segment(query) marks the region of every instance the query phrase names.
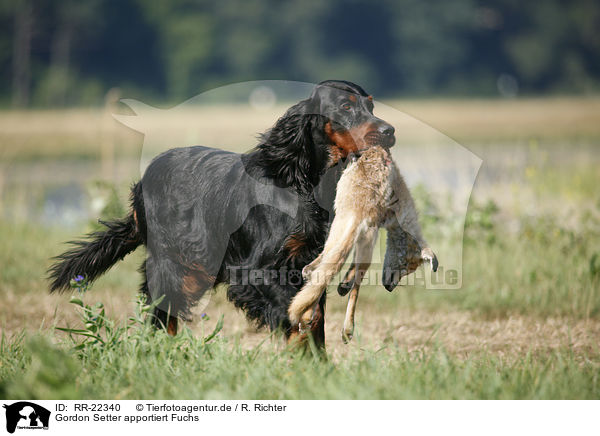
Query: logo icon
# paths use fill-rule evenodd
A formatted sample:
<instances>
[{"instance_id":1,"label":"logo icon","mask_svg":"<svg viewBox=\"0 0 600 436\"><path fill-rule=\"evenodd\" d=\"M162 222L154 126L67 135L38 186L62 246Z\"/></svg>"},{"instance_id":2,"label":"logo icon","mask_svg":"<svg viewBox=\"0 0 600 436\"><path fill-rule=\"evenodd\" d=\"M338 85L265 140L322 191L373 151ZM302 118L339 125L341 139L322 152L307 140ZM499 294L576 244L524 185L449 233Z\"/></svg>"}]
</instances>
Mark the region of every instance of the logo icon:
<instances>
[{"instance_id":1,"label":"logo icon","mask_svg":"<svg viewBox=\"0 0 600 436\"><path fill-rule=\"evenodd\" d=\"M48 429L50 416L51 412L43 407L31 402L22 401L14 403L11 405L4 405L6 416L6 428L9 433L14 433L16 429Z\"/></svg>"}]
</instances>

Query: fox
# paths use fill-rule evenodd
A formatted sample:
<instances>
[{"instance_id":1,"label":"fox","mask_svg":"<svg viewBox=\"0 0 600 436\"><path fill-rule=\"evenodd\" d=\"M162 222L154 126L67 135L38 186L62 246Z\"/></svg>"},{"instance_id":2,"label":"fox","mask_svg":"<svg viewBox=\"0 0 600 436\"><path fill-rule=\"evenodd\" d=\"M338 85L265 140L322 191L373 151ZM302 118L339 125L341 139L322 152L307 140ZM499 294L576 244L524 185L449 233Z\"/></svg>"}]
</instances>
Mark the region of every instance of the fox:
<instances>
[{"instance_id":1,"label":"fox","mask_svg":"<svg viewBox=\"0 0 600 436\"><path fill-rule=\"evenodd\" d=\"M332 279L341 270L353 247L355 247L354 258L337 290L341 296L349 295L341 339L346 343L352 339L354 328L354 318L360 286L365 273L370 266L373 251L380 227L387 229L387 241L382 278L384 287L391 293L402 277L413 272L424 262L429 263L433 271L438 271L438 258L423 237L414 201L406 184L388 149L377 146L369 149L353 160L344 171L338 183L334 202L335 216L322 252L309 264L303 268L303 275L306 281L300 292L295 295L288 309L288 315L292 325L298 325L299 330L306 330L312 321L318 302Z\"/></svg>"}]
</instances>

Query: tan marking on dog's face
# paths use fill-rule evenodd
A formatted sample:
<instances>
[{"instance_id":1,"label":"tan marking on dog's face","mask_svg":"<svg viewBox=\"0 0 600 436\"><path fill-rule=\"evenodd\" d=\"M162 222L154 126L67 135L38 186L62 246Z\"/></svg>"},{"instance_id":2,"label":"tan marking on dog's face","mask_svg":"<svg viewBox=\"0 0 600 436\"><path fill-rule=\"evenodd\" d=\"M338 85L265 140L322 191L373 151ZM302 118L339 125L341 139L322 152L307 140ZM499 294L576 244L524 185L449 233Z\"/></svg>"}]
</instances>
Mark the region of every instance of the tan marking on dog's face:
<instances>
[{"instance_id":1,"label":"tan marking on dog's face","mask_svg":"<svg viewBox=\"0 0 600 436\"><path fill-rule=\"evenodd\" d=\"M330 122L325 125L325 132L333 144L330 148L330 155L331 165L336 164L340 159L348 157L351 154L361 152L375 145L375 141L378 140L377 127L374 123L366 123L347 130L342 130L338 131L334 130Z\"/></svg>"}]
</instances>

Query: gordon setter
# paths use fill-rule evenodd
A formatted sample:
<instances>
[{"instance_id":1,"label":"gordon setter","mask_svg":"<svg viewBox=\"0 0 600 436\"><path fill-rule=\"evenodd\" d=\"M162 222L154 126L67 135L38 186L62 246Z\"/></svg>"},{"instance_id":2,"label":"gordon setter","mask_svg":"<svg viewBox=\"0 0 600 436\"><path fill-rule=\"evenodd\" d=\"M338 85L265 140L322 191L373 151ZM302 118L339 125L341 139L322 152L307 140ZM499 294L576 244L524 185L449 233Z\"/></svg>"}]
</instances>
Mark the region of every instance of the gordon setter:
<instances>
[{"instance_id":1,"label":"gordon setter","mask_svg":"<svg viewBox=\"0 0 600 436\"><path fill-rule=\"evenodd\" d=\"M87 239L73 242L74 248L58 256L49 271L52 291L67 289L74 276L83 275L91 282L140 245L146 245L148 255L141 269L145 279L140 289L152 301L164 295L154 314L155 325L166 327L170 334L176 334L178 318L189 320L191 308L207 290L221 283L228 285L227 297L260 327L281 328L289 340L300 334L290 323L286 312L290 303L303 284L301 269L317 257L323 248L333 213L335 189L348 157L376 145L391 147L395 142L394 127L373 115L373 98L358 85L345 81L329 80L317 84L309 97L290 107L271 129L264 133L255 149L243 155L200 146L172 149L156 157L147 168L141 180L132 187L130 212L124 219L103 223L107 229L88 235ZM317 346L325 346L324 317L325 299L324 295L309 329Z\"/></svg>"}]
</instances>

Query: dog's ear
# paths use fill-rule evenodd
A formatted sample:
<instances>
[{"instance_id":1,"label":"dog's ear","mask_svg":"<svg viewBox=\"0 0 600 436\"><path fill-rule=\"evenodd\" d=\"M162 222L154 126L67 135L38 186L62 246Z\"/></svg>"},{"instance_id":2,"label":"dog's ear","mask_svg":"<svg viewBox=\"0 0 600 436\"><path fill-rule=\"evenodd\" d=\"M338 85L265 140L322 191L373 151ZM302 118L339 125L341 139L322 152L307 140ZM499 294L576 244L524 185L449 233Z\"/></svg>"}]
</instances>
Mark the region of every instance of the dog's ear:
<instances>
[{"instance_id":1,"label":"dog's ear","mask_svg":"<svg viewBox=\"0 0 600 436\"><path fill-rule=\"evenodd\" d=\"M263 135L262 142L258 147L262 152L262 159L270 176L280 181L286 186L294 186L310 192L318 183L328 159L327 150L323 142L325 119L315 111L315 101L310 97L289 108L286 112L276 123L274 127Z\"/></svg>"}]
</instances>

